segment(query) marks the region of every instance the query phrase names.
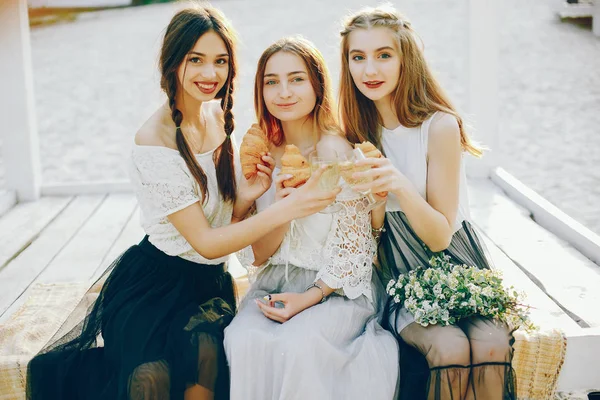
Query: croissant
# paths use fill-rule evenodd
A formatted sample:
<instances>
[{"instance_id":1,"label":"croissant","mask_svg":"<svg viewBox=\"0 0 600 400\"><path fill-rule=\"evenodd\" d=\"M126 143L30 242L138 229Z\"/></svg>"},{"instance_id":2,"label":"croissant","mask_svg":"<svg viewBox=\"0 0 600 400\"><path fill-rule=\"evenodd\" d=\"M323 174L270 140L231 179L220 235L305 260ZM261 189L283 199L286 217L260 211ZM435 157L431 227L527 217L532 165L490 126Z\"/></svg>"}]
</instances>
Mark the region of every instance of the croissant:
<instances>
[{"instance_id":1,"label":"croissant","mask_svg":"<svg viewBox=\"0 0 600 400\"><path fill-rule=\"evenodd\" d=\"M382 157L382 153L371 143L368 141L363 141L365 142L355 144L355 148L360 148L361 152L362 151L366 158L378 158Z\"/></svg>"},{"instance_id":2,"label":"croissant","mask_svg":"<svg viewBox=\"0 0 600 400\"><path fill-rule=\"evenodd\" d=\"M261 153L268 153L268 139L266 135L262 130L258 124L253 124L244 136L240 149L240 160L242 167L242 171L246 179L249 179L258 172L257 164L262 164Z\"/></svg>"},{"instance_id":3,"label":"croissant","mask_svg":"<svg viewBox=\"0 0 600 400\"><path fill-rule=\"evenodd\" d=\"M306 159L295 145L286 145L284 153L281 159L282 168L281 169L281 174L291 174L293 177L283 182L284 187L296 187L306 182L310 178L311 172L310 165Z\"/></svg>"}]
</instances>

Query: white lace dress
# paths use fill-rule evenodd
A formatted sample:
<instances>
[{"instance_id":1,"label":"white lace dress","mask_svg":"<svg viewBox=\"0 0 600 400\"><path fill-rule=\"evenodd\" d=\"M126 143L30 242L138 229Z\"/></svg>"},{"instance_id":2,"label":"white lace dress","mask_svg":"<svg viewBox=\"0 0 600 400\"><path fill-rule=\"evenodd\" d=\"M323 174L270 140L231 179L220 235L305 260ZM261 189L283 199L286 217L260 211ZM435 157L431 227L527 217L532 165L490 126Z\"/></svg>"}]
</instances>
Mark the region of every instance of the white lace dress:
<instances>
[{"instance_id":1,"label":"white lace dress","mask_svg":"<svg viewBox=\"0 0 600 400\"><path fill-rule=\"evenodd\" d=\"M392 399L396 389L398 374L398 353L396 340L376 322L377 312L374 306L381 294L375 291L372 282L372 263L376 248L371 232L370 214L364 210L366 200L346 187L338 197L343 209L335 214L317 214L293 221L278 251L260 268L250 267L254 260L250 247L237 254L243 266L249 267L253 283L236 316L225 332L225 348L231 375L231 399ZM318 278L337 291L323 303L308 308L283 324L267 319L253 301L269 293L302 292ZM274 201L275 192L273 187L256 202L259 214Z\"/></svg>"}]
</instances>

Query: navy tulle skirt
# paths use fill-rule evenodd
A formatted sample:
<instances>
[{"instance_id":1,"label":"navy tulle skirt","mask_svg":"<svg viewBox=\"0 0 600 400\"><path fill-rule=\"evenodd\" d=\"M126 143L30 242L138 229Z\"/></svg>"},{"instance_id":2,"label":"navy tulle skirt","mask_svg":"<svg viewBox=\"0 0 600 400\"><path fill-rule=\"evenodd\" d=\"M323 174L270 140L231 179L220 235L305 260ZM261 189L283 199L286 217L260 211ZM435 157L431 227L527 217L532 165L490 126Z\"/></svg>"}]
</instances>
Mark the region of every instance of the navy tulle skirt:
<instances>
[{"instance_id":1,"label":"navy tulle skirt","mask_svg":"<svg viewBox=\"0 0 600 400\"><path fill-rule=\"evenodd\" d=\"M462 321L455 326L429 329L425 329L413 322L412 316L388 296L385 302L382 324L396 335L400 345L400 392L399 399L414 400L434 399L438 400L471 398L482 399L516 399L516 377L511 365L513 337L510 329L499 322L477 317ZM379 267L377 271L383 285L415 268L429 265L429 259L434 255L414 232L404 212L386 212L385 231L381 239L378 254ZM483 244L471 224L466 220L453 237L450 245L444 252L455 264L466 264L488 269L493 267ZM491 362L469 361L468 351L466 362L445 364L444 360L452 359L448 354L457 354L454 345L464 343L476 344L470 348L490 348L496 357ZM410 346L403 338L412 341ZM491 385L496 387L490 392Z\"/></svg>"},{"instance_id":2,"label":"navy tulle skirt","mask_svg":"<svg viewBox=\"0 0 600 400\"><path fill-rule=\"evenodd\" d=\"M140 244L130 247L107 269L100 281L105 280L99 295L83 318L74 314L66 321L64 326L73 328L64 333L65 328L29 363L27 381L27 399L183 399L185 390L197 384L214 393L215 399L227 399L229 391L229 375L223 348L223 331L235 315L236 299L234 282L225 265L204 265L167 255L151 244L146 236Z\"/></svg>"}]
</instances>

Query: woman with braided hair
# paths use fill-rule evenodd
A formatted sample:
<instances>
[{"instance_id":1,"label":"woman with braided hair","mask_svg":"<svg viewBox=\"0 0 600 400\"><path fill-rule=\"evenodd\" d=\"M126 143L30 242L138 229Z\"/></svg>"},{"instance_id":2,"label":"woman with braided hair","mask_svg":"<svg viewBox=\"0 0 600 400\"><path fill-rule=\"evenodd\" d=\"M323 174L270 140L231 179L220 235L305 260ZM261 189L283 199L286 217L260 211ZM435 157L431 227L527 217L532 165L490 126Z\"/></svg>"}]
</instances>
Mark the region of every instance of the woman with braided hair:
<instances>
[{"instance_id":1,"label":"woman with braided hair","mask_svg":"<svg viewBox=\"0 0 600 400\"><path fill-rule=\"evenodd\" d=\"M136 135L131 158L130 173L141 211L141 222L147 236L140 243L129 248L107 270L100 281L104 281L101 292L83 320L74 313L49 344L28 366L27 393L29 399L229 399L229 376L222 343L224 330L234 316L236 305L234 282L225 265L229 254L244 248L280 226L323 209L333 201L339 190L323 191L317 185L322 169L302 187L265 211L267 218L245 217L254 201L270 187L273 161L269 154L264 154L256 176L248 180L241 178L241 169L231 137L234 127L233 106L233 84L236 73L234 34L225 17L214 8L197 6L184 9L174 16L166 30L160 57L161 85L168 98L167 104L157 110Z\"/></svg>"},{"instance_id":2,"label":"woman with braided hair","mask_svg":"<svg viewBox=\"0 0 600 400\"><path fill-rule=\"evenodd\" d=\"M435 254L443 251L455 263L487 268L491 266L481 241L470 223L466 179L462 158L465 152L478 157L483 152L468 138L461 118L429 69L416 34L408 20L389 6L361 10L347 18L342 31L340 99L342 124L349 140L356 143L368 140L381 149L386 157L360 161L359 165L371 167L355 176L365 180L356 190L370 190L374 193L388 193L384 229L378 253L379 274L384 284L413 269L429 265L428 260ZM424 399L478 399L495 400L516 398L515 377L511 366L512 354L512 337L510 329L504 323L480 317L470 318L451 326L430 325L426 327L419 325L405 308L388 297L382 322L396 335L400 343L401 377L400 398L413 400Z\"/></svg>"}]
</instances>

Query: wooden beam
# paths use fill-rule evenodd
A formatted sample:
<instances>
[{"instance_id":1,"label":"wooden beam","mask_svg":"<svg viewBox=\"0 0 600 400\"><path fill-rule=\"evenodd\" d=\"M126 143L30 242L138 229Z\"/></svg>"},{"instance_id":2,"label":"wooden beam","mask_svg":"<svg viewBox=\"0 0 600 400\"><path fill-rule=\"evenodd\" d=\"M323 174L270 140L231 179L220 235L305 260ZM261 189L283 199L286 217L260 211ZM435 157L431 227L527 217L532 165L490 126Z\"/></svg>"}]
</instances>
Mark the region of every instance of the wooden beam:
<instances>
[{"instance_id":1,"label":"wooden beam","mask_svg":"<svg viewBox=\"0 0 600 400\"><path fill-rule=\"evenodd\" d=\"M39 199L40 193L41 170L39 156L39 147L35 109L28 12L26 0L2 0L0 4L0 69L0 118L2 122L0 129L0 139L2 143L2 154L6 172L6 189L16 192L18 201L27 201Z\"/></svg>"},{"instance_id":2,"label":"wooden beam","mask_svg":"<svg viewBox=\"0 0 600 400\"><path fill-rule=\"evenodd\" d=\"M469 72L468 93L468 112L473 119L475 129L474 136L475 140L488 147L491 151L487 151L482 159L476 160L472 158L468 158L468 172L470 176L479 177L489 177L491 172L498 162L498 108L499 104L498 93L498 56L499 50L498 31L497 0L469 0L468 33L468 68Z\"/></svg>"}]
</instances>

